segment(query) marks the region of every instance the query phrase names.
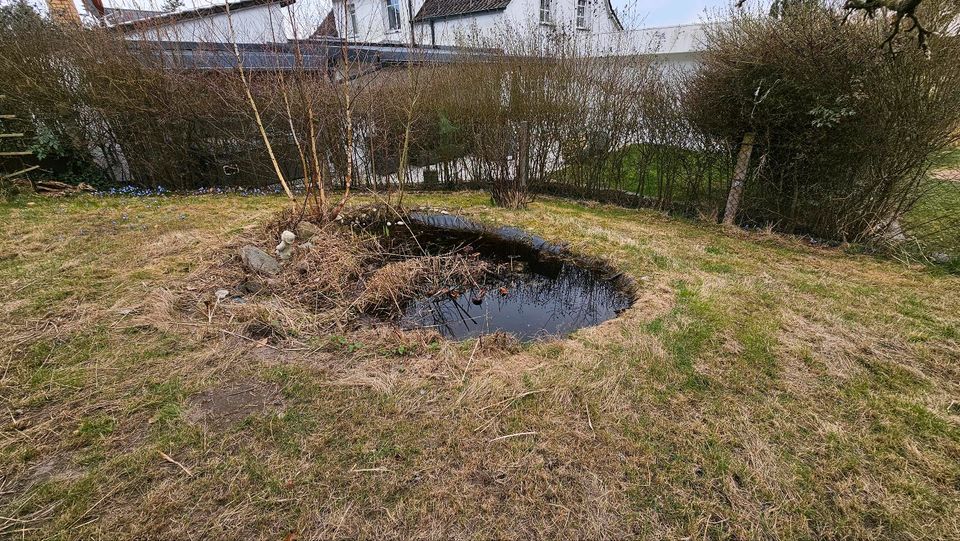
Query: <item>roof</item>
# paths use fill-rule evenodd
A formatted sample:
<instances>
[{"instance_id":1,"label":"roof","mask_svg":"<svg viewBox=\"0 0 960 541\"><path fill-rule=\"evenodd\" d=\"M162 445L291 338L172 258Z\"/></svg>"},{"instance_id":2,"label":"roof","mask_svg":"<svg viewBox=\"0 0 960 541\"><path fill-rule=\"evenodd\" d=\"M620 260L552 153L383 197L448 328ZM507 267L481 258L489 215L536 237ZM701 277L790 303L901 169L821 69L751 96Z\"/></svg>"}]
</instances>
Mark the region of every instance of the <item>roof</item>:
<instances>
[{"instance_id":1,"label":"roof","mask_svg":"<svg viewBox=\"0 0 960 541\"><path fill-rule=\"evenodd\" d=\"M292 4L297 0L240 0L229 4L223 3L190 10L179 11L117 24L112 27L126 31L139 30L146 27L160 26L189 20L198 19L227 11L227 6L233 12L258 6L277 3L282 7Z\"/></svg>"},{"instance_id":2,"label":"roof","mask_svg":"<svg viewBox=\"0 0 960 541\"><path fill-rule=\"evenodd\" d=\"M317 28L311 35L309 39L318 39L324 37L338 37L338 33L333 9L331 9Z\"/></svg>"},{"instance_id":3,"label":"roof","mask_svg":"<svg viewBox=\"0 0 960 541\"><path fill-rule=\"evenodd\" d=\"M616 27L618 30L623 31L624 27L610 0L606 0L605 3L609 13L612 17Z\"/></svg>"},{"instance_id":4,"label":"roof","mask_svg":"<svg viewBox=\"0 0 960 541\"><path fill-rule=\"evenodd\" d=\"M482 59L492 52L487 50L452 47L411 47L399 44L365 43L350 42L349 47L344 50L343 41L337 38L322 38L318 40L308 40L300 43L254 44L237 44L236 49L239 53L245 70L266 72L302 70L324 72L330 69L331 63L340 62L345 54L353 64L368 64L382 67L410 63L446 63L461 62L466 58ZM237 68L237 59L233 44L227 43L129 40L126 44L129 49L149 59L158 60L167 68L181 70L220 72Z\"/></svg>"},{"instance_id":5,"label":"roof","mask_svg":"<svg viewBox=\"0 0 960 541\"><path fill-rule=\"evenodd\" d=\"M510 0L426 0L413 20L418 21L425 21L436 19L450 18L505 9L510 4ZM618 30L624 30L617 14L609 0L605 0L605 4Z\"/></svg>"},{"instance_id":6,"label":"roof","mask_svg":"<svg viewBox=\"0 0 960 541\"><path fill-rule=\"evenodd\" d=\"M105 7L102 15L104 20L109 24L119 24L159 16L166 13L159 11L122 8Z\"/></svg>"},{"instance_id":7,"label":"roof","mask_svg":"<svg viewBox=\"0 0 960 541\"><path fill-rule=\"evenodd\" d=\"M511 0L426 0L413 20L416 21L423 21L435 19L464 16L465 15L505 9L509 4Z\"/></svg>"}]
</instances>

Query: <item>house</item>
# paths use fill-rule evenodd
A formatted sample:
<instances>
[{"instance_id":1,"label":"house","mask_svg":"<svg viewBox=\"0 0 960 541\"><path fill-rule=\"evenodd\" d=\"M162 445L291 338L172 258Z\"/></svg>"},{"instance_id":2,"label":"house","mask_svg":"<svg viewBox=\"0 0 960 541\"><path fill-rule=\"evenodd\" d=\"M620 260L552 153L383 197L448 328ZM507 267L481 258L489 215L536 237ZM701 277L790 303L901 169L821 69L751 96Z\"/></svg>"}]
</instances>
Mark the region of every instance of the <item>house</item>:
<instances>
[{"instance_id":1,"label":"house","mask_svg":"<svg viewBox=\"0 0 960 541\"><path fill-rule=\"evenodd\" d=\"M106 26L122 32L128 40L145 41L206 43L229 43L231 34L227 20L227 6L225 2L214 0L198 0L185 0L193 6L171 10L163 8L163 0L110 0L110 5L105 5L104 0L46 0L32 3L39 12L61 22L91 26ZM287 8L297 0L230 0L229 9L237 43L286 43L292 36ZM309 3L319 0L305 0Z\"/></svg>"},{"instance_id":2,"label":"house","mask_svg":"<svg viewBox=\"0 0 960 541\"><path fill-rule=\"evenodd\" d=\"M423 46L452 46L478 43L464 43L468 36L492 36L497 32L512 28L526 31L530 29L543 35L560 32L581 36L602 36L620 32L623 28L609 0L333 0L333 11L337 35L354 42L412 44Z\"/></svg>"},{"instance_id":3,"label":"house","mask_svg":"<svg viewBox=\"0 0 960 541\"><path fill-rule=\"evenodd\" d=\"M286 8L297 0L240 0L229 3L220 3L198 8L159 14L115 24L111 27L123 32L126 38L131 40L206 43L228 43L233 41L246 44L285 43L292 38Z\"/></svg>"},{"instance_id":4,"label":"house","mask_svg":"<svg viewBox=\"0 0 960 541\"><path fill-rule=\"evenodd\" d=\"M512 29L521 36L561 34L583 38L596 55L645 55L666 68L686 71L697 68L702 50L706 24L694 24L625 30L609 0L333 0L332 8L322 0L233 0L228 7L236 43L252 45L290 45L295 38L310 40L313 52L336 56L344 39L350 44L350 54L387 64L407 62L411 58L443 62L457 59L456 51L464 52L463 45L482 45L495 49L500 48L505 30ZM51 13L62 13L76 19L78 11L89 19L122 31L128 40L177 43L199 50L198 46L231 43L226 4L213 0L200 0L208 5L171 12L104 6L102 0L47 0ZM259 55L259 48L247 49L251 55ZM159 0L151 0L145 5L155 7Z\"/></svg>"}]
</instances>

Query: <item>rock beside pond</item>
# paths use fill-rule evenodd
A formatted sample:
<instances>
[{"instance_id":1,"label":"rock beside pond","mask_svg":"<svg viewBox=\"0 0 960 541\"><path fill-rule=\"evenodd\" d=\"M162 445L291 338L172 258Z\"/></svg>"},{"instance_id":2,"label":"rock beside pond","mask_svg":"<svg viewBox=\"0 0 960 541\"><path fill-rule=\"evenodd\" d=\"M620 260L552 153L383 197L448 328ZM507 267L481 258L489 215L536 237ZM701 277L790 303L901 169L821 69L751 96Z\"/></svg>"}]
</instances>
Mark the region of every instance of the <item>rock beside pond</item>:
<instances>
[{"instance_id":1,"label":"rock beside pond","mask_svg":"<svg viewBox=\"0 0 960 541\"><path fill-rule=\"evenodd\" d=\"M310 222L305 221L301 221L297 226L295 231L297 238L303 241L308 241L320 232L320 227Z\"/></svg>"},{"instance_id":2,"label":"rock beside pond","mask_svg":"<svg viewBox=\"0 0 960 541\"><path fill-rule=\"evenodd\" d=\"M241 248L241 257L244 264L250 271L272 275L277 275L281 269L279 262L274 258L264 251L254 246L247 245Z\"/></svg>"},{"instance_id":3,"label":"rock beside pond","mask_svg":"<svg viewBox=\"0 0 960 541\"><path fill-rule=\"evenodd\" d=\"M930 255L930 259L935 263L940 264L946 264L950 262L951 258L947 253L942 252L938 252Z\"/></svg>"}]
</instances>

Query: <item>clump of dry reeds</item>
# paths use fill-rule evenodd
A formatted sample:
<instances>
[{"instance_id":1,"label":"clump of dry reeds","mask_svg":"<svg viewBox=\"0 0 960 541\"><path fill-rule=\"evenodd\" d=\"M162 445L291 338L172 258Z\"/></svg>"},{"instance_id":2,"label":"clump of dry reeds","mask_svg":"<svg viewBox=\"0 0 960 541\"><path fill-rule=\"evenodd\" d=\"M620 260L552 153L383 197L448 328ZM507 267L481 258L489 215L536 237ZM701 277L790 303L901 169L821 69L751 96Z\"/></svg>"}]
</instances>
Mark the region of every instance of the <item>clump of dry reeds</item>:
<instances>
[{"instance_id":1,"label":"clump of dry reeds","mask_svg":"<svg viewBox=\"0 0 960 541\"><path fill-rule=\"evenodd\" d=\"M281 275L277 278L278 292L315 311L332 308L357 291L358 282L367 269L377 258L376 244L364 241L341 228L330 226L310 238L310 248L298 250Z\"/></svg>"},{"instance_id":2,"label":"clump of dry reeds","mask_svg":"<svg viewBox=\"0 0 960 541\"><path fill-rule=\"evenodd\" d=\"M389 263L373 272L367 281L366 286L357 299L356 306L362 311L378 311L394 307L398 312L402 311L402 303L407 299L413 296L418 288L418 284L427 272L428 265L424 258L411 258L405 260Z\"/></svg>"},{"instance_id":3,"label":"clump of dry reeds","mask_svg":"<svg viewBox=\"0 0 960 541\"><path fill-rule=\"evenodd\" d=\"M472 253L426 254L413 235L400 243L394 237L388 242L377 236L334 223L327 223L311 236L300 240L292 258L283 264L283 270L275 277L251 277L236 257L225 258L219 266L205 271L201 280L205 285L194 287L194 303L204 320L227 319L243 337L255 341L316 333L321 330L331 331L351 327L365 315L387 320L400 316L408 302L415 298L446 294L476 285L489 270L489 264ZM298 230L296 213L287 208L265 224L253 238L247 240L270 252L280 230ZM211 292L220 288L231 288L227 299L216 300ZM260 287L255 295L244 291L245 284L255 281ZM363 209L369 215L377 214L373 209Z\"/></svg>"},{"instance_id":4,"label":"clump of dry reeds","mask_svg":"<svg viewBox=\"0 0 960 541\"><path fill-rule=\"evenodd\" d=\"M366 282L364 289L357 299L356 306L360 311L370 313L390 312L394 309L400 314L406 302L419 295L438 295L462 285L475 284L488 267L486 262L477 258L454 253L441 256L420 256L389 263L373 272Z\"/></svg>"}]
</instances>

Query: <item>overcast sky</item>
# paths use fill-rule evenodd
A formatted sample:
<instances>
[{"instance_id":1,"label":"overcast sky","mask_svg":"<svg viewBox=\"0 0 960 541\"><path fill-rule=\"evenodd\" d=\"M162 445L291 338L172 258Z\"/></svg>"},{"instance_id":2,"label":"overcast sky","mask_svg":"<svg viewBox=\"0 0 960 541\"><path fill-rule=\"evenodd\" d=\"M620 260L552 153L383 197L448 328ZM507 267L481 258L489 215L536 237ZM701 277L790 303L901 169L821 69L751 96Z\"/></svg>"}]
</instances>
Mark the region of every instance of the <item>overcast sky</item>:
<instances>
[{"instance_id":1,"label":"overcast sky","mask_svg":"<svg viewBox=\"0 0 960 541\"><path fill-rule=\"evenodd\" d=\"M611 0L614 7L621 16L625 25L638 26L658 26L673 25L698 22L706 10L715 11L720 8L724 9L730 4L730 0Z\"/></svg>"}]
</instances>

